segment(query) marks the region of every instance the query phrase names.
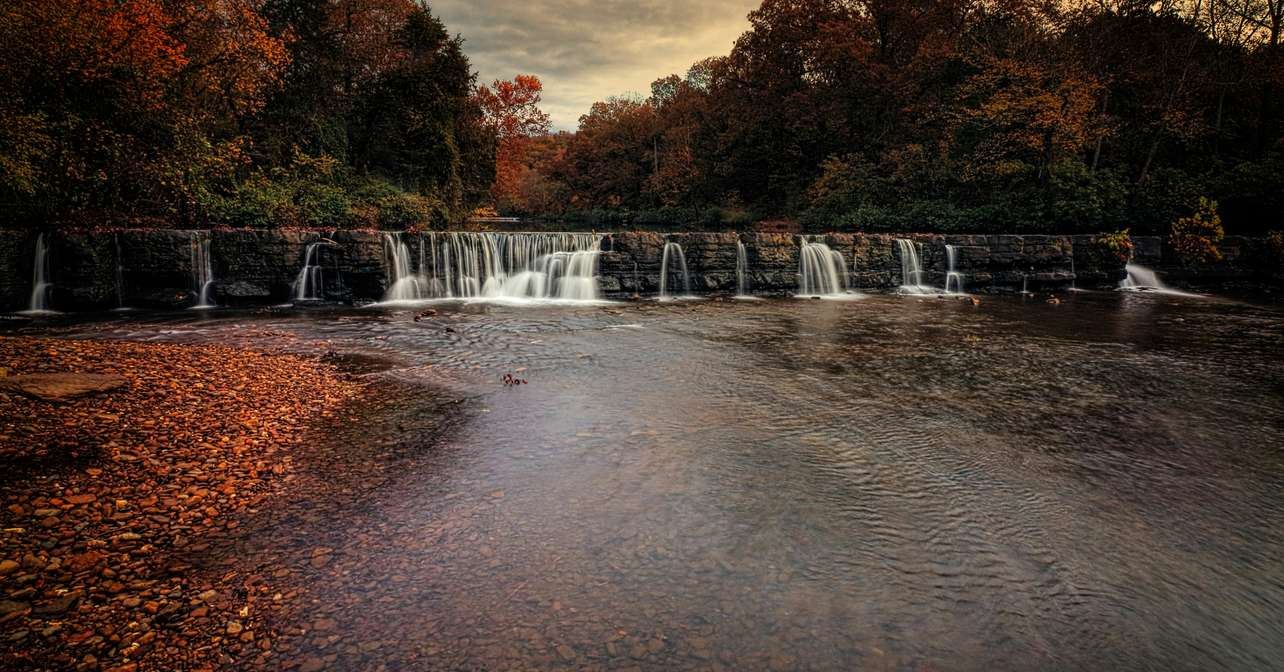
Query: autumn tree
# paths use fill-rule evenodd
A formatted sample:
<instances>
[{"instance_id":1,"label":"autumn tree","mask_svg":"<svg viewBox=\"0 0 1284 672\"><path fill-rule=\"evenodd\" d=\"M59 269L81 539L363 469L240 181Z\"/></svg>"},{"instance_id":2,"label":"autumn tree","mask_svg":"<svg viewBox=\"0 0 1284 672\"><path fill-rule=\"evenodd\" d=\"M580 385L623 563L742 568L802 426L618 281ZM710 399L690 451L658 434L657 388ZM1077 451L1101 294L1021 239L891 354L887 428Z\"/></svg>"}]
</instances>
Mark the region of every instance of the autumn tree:
<instances>
[{"instance_id":1,"label":"autumn tree","mask_svg":"<svg viewBox=\"0 0 1284 672\"><path fill-rule=\"evenodd\" d=\"M0 124L0 166L6 167L0 182L29 213L50 216L76 210L113 208L130 210L139 201L166 202L172 195L157 160L200 161L201 148L189 140L193 129L183 112L168 103L169 88L189 61L182 44L169 33L171 19L160 1L142 0L123 4L112 0L14 0L0 9Z\"/></svg>"},{"instance_id":2,"label":"autumn tree","mask_svg":"<svg viewBox=\"0 0 1284 672\"><path fill-rule=\"evenodd\" d=\"M529 169L526 164L533 138L547 134L551 127L550 116L539 108L542 92L542 82L535 75L518 75L512 80L495 80L492 84L477 87L476 98L485 116L486 123L497 139L495 178L490 194L501 211L526 210L520 199L522 177Z\"/></svg>"},{"instance_id":3,"label":"autumn tree","mask_svg":"<svg viewBox=\"0 0 1284 672\"><path fill-rule=\"evenodd\" d=\"M593 105L589 112L580 118L578 131L568 145L565 160L559 169L560 177L567 185L573 205L580 208L635 207L645 202L645 183L654 170L653 140L656 128L655 109L639 97L615 97Z\"/></svg>"}]
</instances>

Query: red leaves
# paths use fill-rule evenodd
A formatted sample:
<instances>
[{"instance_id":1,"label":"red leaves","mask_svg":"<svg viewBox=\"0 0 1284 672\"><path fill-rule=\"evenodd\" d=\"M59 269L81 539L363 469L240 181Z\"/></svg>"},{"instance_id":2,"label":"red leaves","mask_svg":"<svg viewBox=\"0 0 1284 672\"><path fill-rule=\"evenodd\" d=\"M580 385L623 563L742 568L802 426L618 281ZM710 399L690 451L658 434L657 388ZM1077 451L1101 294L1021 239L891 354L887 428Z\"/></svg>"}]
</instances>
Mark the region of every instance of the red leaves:
<instances>
[{"instance_id":1,"label":"red leaves","mask_svg":"<svg viewBox=\"0 0 1284 672\"><path fill-rule=\"evenodd\" d=\"M483 109L487 124L498 139L496 159L496 178L491 191L498 204L505 206L519 195L519 184L530 147L530 138L548 133L551 127L549 115L540 110L542 84L538 77L531 75L519 75L512 81L495 80L491 86L479 86L475 98Z\"/></svg>"},{"instance_id":2,"label":"red leaves","mask_svg":"<svg viewBox=\"0 0 1284 672\"><path fill-rule=\"evenodd\" d=\"M516 378L512 373L506 373L501 380L506 387L509 387L528 384L528 380Z\"/></svg>"}]
</instances>

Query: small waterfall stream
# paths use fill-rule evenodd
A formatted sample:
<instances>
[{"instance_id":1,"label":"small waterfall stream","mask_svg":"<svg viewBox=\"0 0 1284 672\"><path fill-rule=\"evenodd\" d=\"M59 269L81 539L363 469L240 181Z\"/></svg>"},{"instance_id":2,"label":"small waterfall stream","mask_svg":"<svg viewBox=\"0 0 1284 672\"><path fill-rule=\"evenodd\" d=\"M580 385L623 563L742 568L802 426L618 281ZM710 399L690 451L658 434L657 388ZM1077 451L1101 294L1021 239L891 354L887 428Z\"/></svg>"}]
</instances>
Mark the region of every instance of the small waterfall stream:
<instances>
[{"instance_id":1,"label":"small waterfall stream","mask_svg":"<svg viewBox=\"0 0 1284 672\"><path fill-rule=\"evenodd\" d=\"M844 260L840 252L833 250L823 242L811 240L808 236L801 236L800 240L799 269L799 296L804 297L836 296L848 293L847 273Z\"/></svg>"},{"instance_id":2,"label":"small waterfall stream","mask_svg":"<svg viewBox=\"0 0 1284 672\"><path fill-rule=\"evenodd\" d=\"M899 288L900 293L915 294L934 293L934 289L924 283L925 273L923 269L917 243L909 239L896 239L901 265L901 284Z\"/></svg>"},{"instance_id":3,"label":"small waterfall stream","mask_svg":"<svg viewBox=\"0 0 1284 672\"><path fill-rule=\"evenodd\" d=\"M120 244L118 233L113 232L112 236L114 251L114 287L117 303L116 311L123 311L128 310L124 303L123 276L124 271L123 256Z\"/></svg>"},{"instance_id":4,"label":"small waterfall stream","mask_svg":"<svg viewBox=\"0 0 1284 672\"><path fill-rule=\"evenodd\" d=\"M319 240L308 244L305 250L304 263L293 284L294 301L317 301L323 299L323 268L321 264L319 249L326 242Z\"/></svg>"},{"instance_id":5,"label":"small waterfall stream","mask_svg":"<svg viewBox=\"0 0 1284 672\"><path fill-rule=\"evenodd\" d=\"M198 303L192 309L206 309L215 307L212 296L215 281L212 267L211 240L208 232L197 232L193 231L191 239L191 259L193 278L193 288L198 298Z\"/></svg>"},{"instance_id":6,"label":"small waterfall stream","mask_svg":"<svg viewBox=\"0 0 1284 672\"><path fill-rule=\"evenodd\" d=\"M1146 292L1176 296L1199 298L1205 298L1204 295L1173 289L1163 283L1153 269L1130 263L1125 266L1127 276L1118 286L1118 291L1141 292Z\"/></svg>"},{"instance_id":7,"label":"small waterfall stream","mask_svg":"<svg viewBox=\"0 0 1284 672\"><path fill-rule=\"evenodd\" d=\"M50 268L48 256L48 248L44 233L39 233L36 240L33 263L33 274L32 289L27 314L48 314L54 312L49 307L49 294L52 287L50 280Z\"/></svg>"},{"instance_id":8,"label":"small waterfall stream","mask_svg":"<svg viewBox=\"0 0 1284 672\"><path fill-rule=\"evenodd\" d=\"M682 292L681 297L686 297L690 295L690 280L684 253L681 245L675 242L667 242L663 250L660 277L659 296L660 300L672 299L669 281L671 258L676 265L673 268L680 277L682 285Z\"/></svg>"},{"instance_id":9,"label":"small waterfall stream","mask_svg":"<svg viewBox=\"0 0 1284 672\"><path fill-rule=\"evenodd\" d=\"M384 302L416 301L425 298L421 287L420 276L412 273L409 258L409 250L400 233L384 233L383 238L384 251L387 262L385 266L388 276L389 286L384 295Z\"/></svg>"},{"instance_id":10,"label":"small waterfall stream","mask_svg":"<svg viewBox=\"0 0 1284 672\"><path fill-rule=\"evenodd\" d=\"M750 291L748 275L747 249L743 241L737 240L737 250L736 273L737 281L736 298L755 298L750 295Z\"/></svg>"},{"instance_id":11,"label":"small waterfall stream","mask_svg":"<svg viewBox=\"0 0 1284 672\"><path fill-rule=\"evenodd\" d=\"M946 244L945 247L947 262L947 269L945 287L945 292L948 294L952 293L957 294L963 293L963 282L964 276L956 271L958 249L956 246Z\"/></svg>"},{"instance_id":12,"label":"small waterfall stream","mask_svg":"<svg viewBox=\"0 0 1284 672\"><path fill-rule=\"evenodd\" d=\"M1162 291L1168 289L1159 279L1154 271L1146 267L1130 263L1125 266L1127 277L1120 283L1119 288L1123 290L1140 291Z\"/></svg>"}]
</instances>

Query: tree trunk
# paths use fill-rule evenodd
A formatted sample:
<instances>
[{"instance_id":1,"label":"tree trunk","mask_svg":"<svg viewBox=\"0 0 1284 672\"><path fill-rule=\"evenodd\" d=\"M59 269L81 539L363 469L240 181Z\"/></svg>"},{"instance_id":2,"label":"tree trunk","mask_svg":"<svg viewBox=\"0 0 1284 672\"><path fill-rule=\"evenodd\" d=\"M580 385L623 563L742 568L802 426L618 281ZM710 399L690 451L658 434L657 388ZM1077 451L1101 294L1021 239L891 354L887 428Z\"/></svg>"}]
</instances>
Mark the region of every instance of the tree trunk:
<instances>
[{"instance_id":1,"label":"tree trunk","mask_svg":"<svg viewBox=\"0 0 1284 672\"><path fill-rule=\"evenodd\" d=\"M1096 139L1091 162L1091 169L1094 173L1098 168L1104 137L1104 133L1099 133ZM1100 117L1104 119L1107 113L1110 94L1108 87L1104 92Z\"/></svg>"},{"instance_id":2,"label":"tree trunk","mask_svg":"<svg viewBox=\"0 0 1284 672\"><path fill-rule=\"evenodd\" d=\"M1138 184L1143 183L1147 178L1161 141L1160 135L1156 132L1156 136L1152 142L1149 149L1144 163L1138 179Z\"/></svg>"}]
</instances>

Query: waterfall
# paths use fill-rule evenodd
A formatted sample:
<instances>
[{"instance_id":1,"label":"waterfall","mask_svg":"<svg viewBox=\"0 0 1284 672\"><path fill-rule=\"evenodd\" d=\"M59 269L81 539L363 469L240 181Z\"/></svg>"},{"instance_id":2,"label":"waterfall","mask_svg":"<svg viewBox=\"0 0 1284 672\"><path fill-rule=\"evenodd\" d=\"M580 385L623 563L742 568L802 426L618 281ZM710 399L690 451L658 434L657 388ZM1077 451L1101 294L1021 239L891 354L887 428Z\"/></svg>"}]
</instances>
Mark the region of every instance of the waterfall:
<instances>
[{"instance_id":1,"label":"waterfall","mask_svg":"<svg viewBox=\"0 0 1284 672\"><path fill-rule=\"evenodd\" d=\"M963 293L963 280L964 276L956 271L958 247L946 244L945 247L947 262L947 270L945 288L947 294L952 293L959 294Z\"/></svg>"},{"instance_id":2,"label":"waterfall","mask_svg":"<svg viewBox=\"0 0 1284 672\"><path fill-rule=\"evenodd\" d=\"M807 236L801 236L800 243L799 296L809 297L816 296L833 296L847 293L846 267L842 255L822 242L810 240Z\"/></svg>"},{"instance_id":3,"label":"waterfall","mask_svg":"<svg viewBox=\"0 0 1284 672\"><path fill-rule=\"evenodd\" d=\"M1133 291L1163 291L1168 289L1159 279L1154 271L1146 267L1129 263L1125 267L1128 276L1119 284L1119 289Z\"/></svg>"},{"instance_id":4,"label":"waterfall","mask_svg":"<svg viewBox=\"0 0 1284 672\"><path fill-rule=\"evenodd\" d=\"M191 233L191 258L193 278L193 288L198 298L198 303L191 308L198 309L205 309L215 307L212 298L212 293L214 286L214 278L212 266L211 245L211 239L208 233L195 232Z\"/></svg>"},{"instance_id":5,"label":"waterfall","mask_svg":"<svg viewBox=\"0 0 1284 672\"><path fill-rule=\"evenodd\" d=\"M304 263L293 284L294 301L316 301L323 299L323 269L320 262L319 249L325 241L316 241L308 244L305 250Z\"/></svg>"},{"instance_id":6,"label":"waterfall","mask_svg":"<svg viewBox=\"0 0 1284 672\"><path fill-rule=\"evenodd\" d=\"M1022 273L1022 280L1023 278L1021 294L1026 295L1032 294L1029 290L1029 275Z\"/></svg>"},{"instance_id":7,"label":"waterfall","mask_svg":"<svg viewBox=\"0 0 1284 672\"><path fill-rule=\"evenodd\" d=\"M1155 271L1146 267L1130 263L1125 266L1127 276L1118 286L1119 291L1142 292L1197 298L1205 298L1204 295L1186 292L1170 288L1161 281Z\"/></svg>"},{"instance_id":8,"label":"waterfall","mask_svg":"<svg viewBox=\"0 0 1284 672\"><path fill-rule=\"evenodd\" d=\"M383 238L383 246L387 262L385 266L388 276L389 286L384 295L384 302L420 300L424 297L421 286L420 277L412 273L409 258L409 250L399 233L384 233Z\"/></svg>"},{"instance_id":9,"label":"waterfall","mask_svg":"<svg viewBox=\"0 0 1284 672\"><path fill-rule=\"evenodd\" d=\"M737 240L737 256L736 267L737 287L736 296L740 298L749 298L748 269L747 252L746 247L742 241Z\"/></svg>"},{"instance_id":10,"label":"waterfall","mask_svg":"<svg viewBox=\"0 0 1284 672\"><path fill-rule=\"evenodd\" d=\"M118 233L113 232L114 258L115 263L114 272L114 287L117 300L117 306L116 310L121 311L126 310L123 297L123 256L120 245Z\"/></svg>"},{"instance_id":11,"label":"waterfall","mask_svg":"<svg viewBox=\"0 0 1284 672\"><path fill-rule=\"evenodd\" d=\"M33 280L29 306L25 314L48 314L53 312L49 307L49 294L51 289L48 250L44 233L40 233L37 237L34 254L33 267Z\"/></svg>"},{"instance_id":12,"label":"waterfall","mask_svg":"<svg viewBox=\"0 0 1284 672\"><path fill-rule=\"evenodd\" d=\"M686 261L682 247L676 242L667 242L663 250L660 278L659 299L664 300L673 298L669 292L669 281L670 261L672 257L676 262L676 269L680 274L682 282L683 296L690 296L690 284Z\"/></svg>"},{"instance_id":13,"label":"waterfall","mask_svg":"<svg viewBox=\"0 0 1284 672\"><path fill-rule=\"evenodd\" d=\"M902 293L919 294L930 293L934 290L923 283L924 273L918 251L918 246L914 241L907 239L897 239L896 242L898 247L901 264L901 275L902 283L899 289Z\"/></svg>"},{"instance_id":14,"label":"waterfall","mask_svg":"<svg viewBox=\"0 0 1284 672\"><path fill-rule=\"evenodd\" d=\"M434 232L418 235L418 266L412 272L408 247L399 234L384 234L390 285L384 301L410 301L436 299L463 299L517 302L533 300L546 301L594 301L599 299L597 270L602 237L594 234Z\"/></svg>"}]
</instances>

